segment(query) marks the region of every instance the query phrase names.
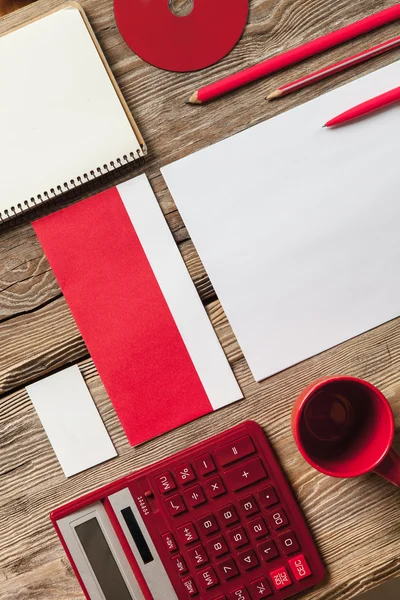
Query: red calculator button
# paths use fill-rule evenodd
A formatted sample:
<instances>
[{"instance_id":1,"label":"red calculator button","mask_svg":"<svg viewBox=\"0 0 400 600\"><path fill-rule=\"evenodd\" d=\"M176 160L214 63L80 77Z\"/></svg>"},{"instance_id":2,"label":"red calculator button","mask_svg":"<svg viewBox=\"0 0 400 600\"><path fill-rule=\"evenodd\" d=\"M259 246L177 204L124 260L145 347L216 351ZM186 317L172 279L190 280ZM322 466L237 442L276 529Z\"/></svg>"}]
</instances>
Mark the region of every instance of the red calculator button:
<instances>
[{"instance_id":1,"label":"red calculator button","mask_svg":"<svg viewBox=\"0 0 400 600\"><path fill-rule=\"evenodd\" d=\"M264 598L269 596L273 593L267 581L266 577L261 577L249 583L252 597L253 600L257 600L259 598Z\"/></svg>"},{"instance_id":2,"label":"red calculator button","mask_svg":"<svg viewBox=\"0 0 400 600\"><path fill-rule=\"evenodd\" d=\"M239 518L235 509L233 505L231 504L230 504L225 506L218 510L218 515L220 522L221 522L227 526L235 523L239 521Z\"/></svg>"},{"instance_id":3,"label":"red calculator button","mask_svg":"<svg viewBox=\"0 0 400 600\"><path fill-rule=\"evenodd\" d=\"M214 451L214 455L216 459L218 464L223 467L231 463L251 454L255 453L255 448L253 442L249 436L244 436Z\"/></svg>"},{"instance_id":4,"label":"red calculator button","mask_svg":"<svg viewBox=\"0 0 400 600\"><path fill-rule=\"evenodd\" d=\"M221 535L219 535L211 540L208 544L208 548L211 555L215 558L217 558L227 553L228 551L228 547L224 539Z\"/></svg>"},{"instance_id":5,"label":"red calculator button","mask_svg":"<svg viewBox=\"0 0 400 600\"><path fill-rule=\"evenodd\" d=\"M188 594L188 596L193 596L198 594L198 592L194 582L192 578L191 577L187 577L181 581L186 590Z\"/></svg>"},{"instance_id":6,"label":"red calculator button","mask_svg":"<svg viewBox=\"0 0 400 600\"><path fill-rule=\"evenodd\" d=\"M171 473L168 471L156 477L155 478L156 483L159 490L162 494L165 494L175 489L176 485L172 477Z\"/></svg>"},{"instance_id":7,"label":"red calculator button","mask_svg":"<svg viewBox=\"0 0 400 600\"><path fill-rule=\"evenodd\" d=\"M302 555L298 555L288 561L292 572L296 580L298 581L308 577L312 574L308 564L304 556Z\"/></svg>"},{"instance_id":8,"label":"red calculator button","mask_svg":"<svg viewBox=\"0 0 400 600\"><path fill-rule=\"evenodd\" d=\"M292 583L288 573L284 567L280 567L279 569L270 572L270 576L276 589L279 590L284 588L288 586Z\"/></svg>"},{"instance_id":9,"label":"red calculator button","mask_svg":"<svg viewBox=\"0 0 400 600\"><path fill-rule=\"evenodd\" d=\"M215 532L219 530L219 527L215 517L210 513L206 515L205 515L199 519L197 521L201 531L206 535L210 535Z\"/></svg>"},{"instance_id":10,"label":"red calculator button","mask_svg":"<svg viewBox=\"0 0 400 600\"><path fill-rule=\"evenodd\" d=\"M181 574L186 573L188 569L187 568L186 564L182 556L180 554L173 557L172 558L175 564L177 571Z\"/></svg>"},{"instance_id":11,"label":"red calculator button","mask_svg":"<svg viewBox=\"0 0 400 600\"><path fill-rule=\"evenodd\" d=\"M279 555L279 553L273 541L269 540L266 541L258 545L258 549L264 561L269 561L273 559Z\"/></svg>"},{"instance_id":12,"label":"red calculator button","mask_svg":"<svg viewBox=\"0 0 400 600\"><path fill-rule=\"evenodd\" d=\"M258 539L267 535L268 533L268 529L263 518L262 517L258 517L248 522L248 529L252 538L254 539Z\"/></svg>"},{"instance_id":13,"label":"red calculator button","mask_svg":"<svg viewBox=\"0 0 400 600\"><path fill-rule=\"evenodd\" d=\"M229 557L225 559L217 564L217 569L220 576L223 580L228 580L234 577L239 574L237 567L233 559Z\"/></svg>"},{"instance_id":14,"label":"red calculator button","mask_svg":"<svg viewBox=\"0 0 400 600\"><path fill-rule=\"evenodd\" d=\"M173 535L169 532L162 535L162 538L167 549L170 552L177 550L177 546Z\"/></svg>"},{"instance_id":15,"label":"red calculator button","mask_svg":"<svg viewBox=\"0 0 400 600\"><path fill-rule=\"evenodd\" d=\"M196 476L190 464L191 463L185 463L175 469L175 475L177 482L183 485L190 482L195 480Z\"/></svg>"},{"instance_id":16,"label":"red calculator button","mask_svg":"<svg viewBox=\"0 0 400 600\"><path fill-rule=\"evenodd\" d=\"M186 484L191 482L195 480L196 478L195 474L190 464L188 462L181 465L174 470L176 479L180 484Z\"/></svg>"},{"instance_id":17,"label":"red calculator button","mask_svg":"<svg viewBox=\"0 0 400 600\"><path fill-rule=\"evenodd\" d=\"M187 551L188 556L191 563L194 567L196 567L208 562L208 557L204 548L201 544L200 544Z\"/></svg>"},{"instance_id":18,"label":"red calculator button","mask_svg":"<svg viewBox=\"0 0 400 600\"><path fill-rule=\"evenodd\" d=\"M206 502L206 498L205 497L202 488L198 485L196 485L186 490L185 491L185 496L188 503L191 507L195 507L202 504Z\"/></svg>"},{"instance_id":19,"label":"red calculator button","mask_svg":"<svg viewBox=\"0 0 400 600\"><path fill-rule=\"evenodd\" d=\"M213 587L219 583L219 581L215 572L213 568L209 567L199 572L198 575L202 584L203 588L206 590L212 587Z\"/></svg>"},{"instance_id":20,"label":"red calculator button","mask_svg":"<svg viewBox=\"0 0 400 600\"><path fill-rule=\"evenodd\" d=\"M259 562L254 551L252 550L248 550L238 554L238 556L237 556L240 567L245 570L249 570L259 565Z\"/></svg>"},{"instance_id":21,"label":"red calculator button","mask_svg":"<svg viewBox=\"0 0 400 600\"><path fill-rule=\"evenodd\" d=\"M258 496L259 501L262 506L268 508L278 503L279 500L275 491L272 485L270 485L259 491Z\"/></svg>"},{"instance_id":22,"label":"red calculator button","mask_svg":"<svg viewBox=\"0 0 400 600\"><path fill-rule=\"evenodd\" d=\"M250 495L245 497L238 500L239 511L242 516L249 516L259 511L259 509L255 500L253 496L251 495Z\"/></svg>"},{"instance_id":23,"label":"red calculator button","mask_svg":"<svg viewBox=\"0 0 400 600\"><path fill-rule=\"evenodd\" d=\"M243 528L243 527L240 526L236 528L227 532L228 537L230 541L234 548L238 548L248 543L248 538Z\"/></svg>"},{"instance_id":24,"label":"red calculator button","mask_svg":"<svg viewBox=\"0 0 400 600\"><path fill-rule=\"evenodd\" d=\"M193 523L188 523L180 527L178 527L177 531L180 537L180 538L185 545L187 545L199 539L199 537Z\"/></svg>"},{"instance_id":25,"label":"red calculator button","mask_svg":"<svg viewBox=\"0 0 400 600\"><path fill-rule=\"evenodd\" d=\"M224 477L229 488L234 491L237 491L241 489L265 478L267 475L261 460L257 457L256 457L244 463L225 472Z\"/></svg>"},{"instance_id":26,"label":"red calculator button","mask_svg":"<svg viewBox=\"0 0 400 600\"><path fill-rule=\"evenodd\" d=\"M205 454L195 459L195 465L199 474L204 476L215 471L216 467L212 458L210 454Z\"/></svg>"},{"instance_id":27,"label":"red calculator button","mask_svg":"<svg viewBox=\"0 0 400 600\"><path fill-rule=\"evenodd\" d=\"M176 494L166 500L165 499L165 503L169 512L171 516L176 516L184 512L187 510L183 500L180 494Z\"/></svg>"},{"instance_id":28,"label":"red calculator button","mask_svg":"<svg viewBox=\"0 0 400 600\"><path fill-rule=\"evenodd\" d=\"M246 588L242 586L241 587L231 591L230 594L230 599L233 600L251 600L251 599Z\"/></svg>"},{"instance_id":29,"label":"red calculator button","mask_svg":"<svg viewBox=\"0 0 400 600\"><path fill-rule=\"evenodd\" d=\"M299 545L296 537L293 531L289 530L285 532L278 535L278 541L281 548L284 553L288 555L299 550Z\"/></svg>"},{"instance_id":30,"label":"red calculator button","mask_svg":"<svg viewBox=\"0 0 400 600\"><path fill-rule=\"evenodd\" d=\"M276 530L285 526L289 523L286 514L282 508L278 507L278 508L274 510L267 513L267 519L270 527Z\"/></svg>"},{"instance_id":31,"label":"red calculator button","mask_svg":"<svg viewBox=\"0 0 400 600\"><path fill-rule=\"evenodd\" d=\"M227 492L219 476L214 477L209 479L204 483L204 487L207 493L210 498L215 498Z\"/></svg>"},{"instance_id":32,"label":"red calculator button","mask_svg":"<svg viewBox=\"0 0 400 600\"><path fill-rule=\"evenodd\" d=\"M227 599L225 595L224 595L211 599L214 600L227 600Z\"/></svg>"}]
</instances>

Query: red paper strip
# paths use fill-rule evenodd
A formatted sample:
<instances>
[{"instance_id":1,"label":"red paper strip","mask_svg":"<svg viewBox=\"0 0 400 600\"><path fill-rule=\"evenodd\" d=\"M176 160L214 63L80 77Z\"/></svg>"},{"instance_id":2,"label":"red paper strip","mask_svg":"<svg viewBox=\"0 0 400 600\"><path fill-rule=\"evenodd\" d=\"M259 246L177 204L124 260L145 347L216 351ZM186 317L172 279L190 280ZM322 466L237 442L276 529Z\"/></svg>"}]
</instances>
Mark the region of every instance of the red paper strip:
<instances>
[{"instance_id":1,"label":"red paper strip","mask_svg":"<svg viewBox=\"0 0 400 600\"><path fill-rule=\"evenodd\" d=\"M114 188L35 222L35 230L129 440L133 446L212 411L212 407L121 199L117 189Z\"/></svg>"}]
</instances>

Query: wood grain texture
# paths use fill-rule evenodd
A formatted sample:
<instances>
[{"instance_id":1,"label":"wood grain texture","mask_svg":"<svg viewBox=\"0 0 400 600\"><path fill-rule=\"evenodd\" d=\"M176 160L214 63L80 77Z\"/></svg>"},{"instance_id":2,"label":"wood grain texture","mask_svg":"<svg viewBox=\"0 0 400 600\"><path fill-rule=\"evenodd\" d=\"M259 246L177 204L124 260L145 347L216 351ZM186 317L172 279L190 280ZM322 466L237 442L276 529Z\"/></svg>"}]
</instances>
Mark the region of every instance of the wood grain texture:
<instances>
[{"instance_id":1,"label":"wood grain texture","mask_svg":"<svg viewBox=\"0 0 400 600\"><path fill-rule=\"evenodd\" d=\"M290 432L289 419L294 398L307 383L319 376L343 373L367 378L386 393L395 412L397 429L396 445L400 448L400 322L399 318L260 383L255 383L215 293L159 172L159 167L281 112L400 57L398 50L274 103L265 102L266 93L288 80L298 78L317 68L396 35L398 24L392 25L262 81L204 107L189 107L183 103L193 90L213 80L395 3L391 1L365 0L355 3L339 0L251 0L249 23L241 42L222 62L200 73L178 74L163 72L146 65L127 48L115 25L111 0L87 0L82 3L147 144L149 156L145 170L197 288L245 396L245 400L134 449L130 447L31 226L25 223L0 232L0 532L0 600L76 600L84 598L48 519L49 511L69 500L251 417L263 425L275 448L307 518L330 574L326 582L307 596L307 600L347 600L385 580L400 575L400 491L373 475L350 481L335 480L316 473L306 465L296 449ZM23 385L70 364L78 362L120 457L68 480L64 477ZM56 0L41 0L0 20L0 34L63 2ZM174 0L174 10L187 10L188 0Z\"/></svg>"}]
</instances>

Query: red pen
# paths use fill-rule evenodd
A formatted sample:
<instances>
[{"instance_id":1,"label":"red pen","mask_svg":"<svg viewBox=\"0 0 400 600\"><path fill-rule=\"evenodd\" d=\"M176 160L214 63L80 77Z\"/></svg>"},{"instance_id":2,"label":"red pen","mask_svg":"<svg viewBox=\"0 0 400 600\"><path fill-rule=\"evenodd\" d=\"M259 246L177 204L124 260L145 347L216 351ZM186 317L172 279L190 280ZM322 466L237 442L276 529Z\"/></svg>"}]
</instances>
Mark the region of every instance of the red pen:
<instances>
[{"instance_id":1,"label":"red pen","mask_svg":"<svg viewBox=\"0 0 400 600\"><path fill-rule=\"evenodd\" d=\"M385 107L396 102L400 102L400 87L396 88L364 102L342 113L329 121L325 125L325 127L331 127L346 123L351 120L358 118Z\"/></svg>"}]
</instances>

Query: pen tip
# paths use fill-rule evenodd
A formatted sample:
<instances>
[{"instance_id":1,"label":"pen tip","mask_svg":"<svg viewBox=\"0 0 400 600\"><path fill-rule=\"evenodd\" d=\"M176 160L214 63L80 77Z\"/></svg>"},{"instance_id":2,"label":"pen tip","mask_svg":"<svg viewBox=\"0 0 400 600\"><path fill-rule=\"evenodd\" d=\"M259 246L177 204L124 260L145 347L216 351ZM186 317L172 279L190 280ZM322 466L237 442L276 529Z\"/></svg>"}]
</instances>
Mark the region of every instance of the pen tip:
<instances>
[{"instance_id":1,"label":"pen tip","mask_svg":"<svg viewBox=\"0 0 400 600\"><path fill-rule=\"evenodd\" d=\"M323 128L327 128L327 125L325 124L324 123Z\"/></svg>"}]
</instances>

